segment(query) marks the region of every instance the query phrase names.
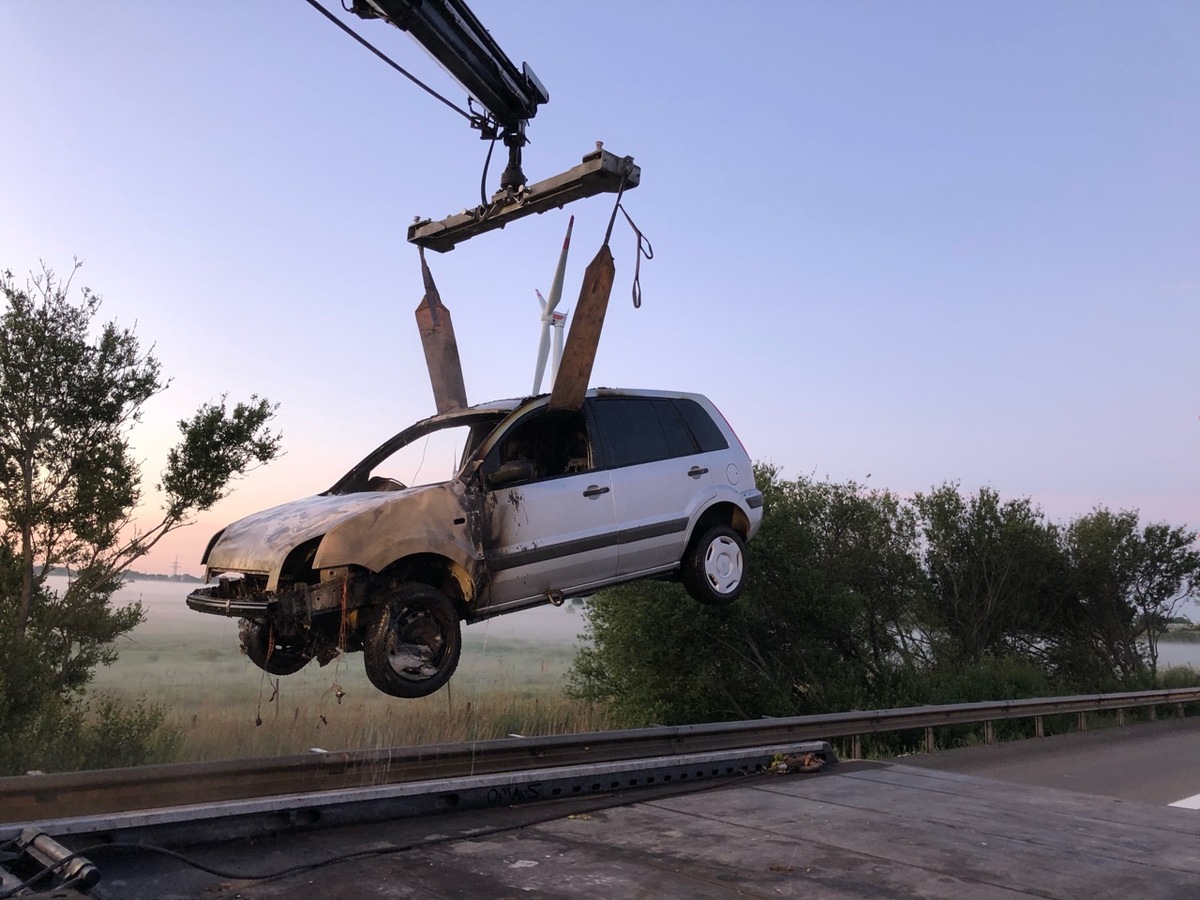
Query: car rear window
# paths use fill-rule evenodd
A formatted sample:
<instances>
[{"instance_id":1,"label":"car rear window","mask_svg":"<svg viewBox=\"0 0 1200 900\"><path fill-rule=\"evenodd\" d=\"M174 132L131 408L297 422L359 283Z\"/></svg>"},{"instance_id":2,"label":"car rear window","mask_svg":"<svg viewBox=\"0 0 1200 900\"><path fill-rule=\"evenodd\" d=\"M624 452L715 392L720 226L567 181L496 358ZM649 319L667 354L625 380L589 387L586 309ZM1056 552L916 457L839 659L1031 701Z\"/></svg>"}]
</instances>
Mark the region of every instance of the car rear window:
<instances>
[{"instance_id":1,"label":"car rear window","mask_svg":"<svg viewBox=\"0 0 1200 900\"><path fill-rule=\"evenodd\" d=\"M686 425L671 401L666 399L605 398L594 401L593 409L603 444L606 464L610 466L629 466L696 453L697 447Z\"/></svg>"},{"instance_id":2,"label":"car rear window","mask_svg":"<svg viewBox=\"0 0 1200 900\"><path fill-rule=\"evenodd\" d=\"M693 400L680 398L676 400L675 404L694 436L702 452L708 452L727 449L728 443L721 430L712 419L706 410Z\"/></svg>"}]
</instances>

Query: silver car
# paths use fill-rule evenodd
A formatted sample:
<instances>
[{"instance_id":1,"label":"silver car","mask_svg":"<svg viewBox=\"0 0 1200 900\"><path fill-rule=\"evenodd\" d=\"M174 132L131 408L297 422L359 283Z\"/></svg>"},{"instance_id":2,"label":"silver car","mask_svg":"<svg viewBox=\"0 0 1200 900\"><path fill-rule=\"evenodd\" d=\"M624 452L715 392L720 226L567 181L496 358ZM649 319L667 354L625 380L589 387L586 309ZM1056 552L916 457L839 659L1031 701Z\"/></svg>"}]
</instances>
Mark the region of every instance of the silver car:
<instances>
[{"instance_id":1,"label":"silver car","mask_svg":"<svg viewBox=\"0 0 1200 900\"><path fill-rule=\"evenodd\" d=\"M546 396L481 404L425 419L388 440L323 493L248 516L214 535L204 554L207 586L187 596L188 606L200 612L239 617L242 649L256 665L273 674L292 674L315 658L323 665L344 652L363 650L366 673L377 688L396 697L423 697L444 685L455 671L461 651L461 625L645 578L676 578L702 604L730 604L744 589L745 546L761 525L763 495L755 487L751 461L726 421L706 397L691 394L603 389L590 391L580 411L551 411Z\"/></svg>"}]
</instances>

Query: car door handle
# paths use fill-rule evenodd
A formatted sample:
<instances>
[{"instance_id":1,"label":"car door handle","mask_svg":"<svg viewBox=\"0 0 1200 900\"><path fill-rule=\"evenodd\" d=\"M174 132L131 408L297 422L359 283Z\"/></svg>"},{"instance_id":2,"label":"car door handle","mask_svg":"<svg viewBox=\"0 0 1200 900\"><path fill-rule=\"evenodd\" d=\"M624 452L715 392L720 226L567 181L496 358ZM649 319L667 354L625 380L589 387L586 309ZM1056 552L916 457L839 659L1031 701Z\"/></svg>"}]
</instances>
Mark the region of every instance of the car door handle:
<instances>
[{"instance_id":1,"label":"car door handle","mask_svg":"<svg viewBox=\"0 0 1200 900\"><path fill-rule=\"evenodd\" d=\"M601 495L610 491L608 486L591 485L583 492L583 496L590 498Z\"/></svg>"},{"instance_id":2,"label":"car door handle","mask_svg":"<svg viewBox=\"0 0 1200 900\"><path fill-rule=\"evenodd\" d=\"M703 475L708 473L708 468L706 467L693 466L688 472L688 476L699 479Z\"/></svg>"}]
</instances>

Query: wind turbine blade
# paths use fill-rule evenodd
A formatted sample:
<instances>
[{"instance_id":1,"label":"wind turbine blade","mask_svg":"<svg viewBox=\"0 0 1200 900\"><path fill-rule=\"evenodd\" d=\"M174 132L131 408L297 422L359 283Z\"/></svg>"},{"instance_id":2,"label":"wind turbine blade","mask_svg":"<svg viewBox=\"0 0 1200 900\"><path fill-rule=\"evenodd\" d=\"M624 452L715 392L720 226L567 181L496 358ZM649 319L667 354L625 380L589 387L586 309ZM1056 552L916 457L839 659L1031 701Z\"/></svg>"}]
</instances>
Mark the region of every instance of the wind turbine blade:
<instances>
[{"instance_id":1,"label":"wind turbine blade","mask_svg":"<svg viewBox=\"0 0 1200 900\"><path fill-rule=\"evenodd\" d=\"M574 217L570 216L568 226L563 245L550 290L550 295L547 302L548 306L543 313L548 314L553 312L562 296L565 268L569 251L571 235L573 228Z\"/></svg>"}]
</instances>

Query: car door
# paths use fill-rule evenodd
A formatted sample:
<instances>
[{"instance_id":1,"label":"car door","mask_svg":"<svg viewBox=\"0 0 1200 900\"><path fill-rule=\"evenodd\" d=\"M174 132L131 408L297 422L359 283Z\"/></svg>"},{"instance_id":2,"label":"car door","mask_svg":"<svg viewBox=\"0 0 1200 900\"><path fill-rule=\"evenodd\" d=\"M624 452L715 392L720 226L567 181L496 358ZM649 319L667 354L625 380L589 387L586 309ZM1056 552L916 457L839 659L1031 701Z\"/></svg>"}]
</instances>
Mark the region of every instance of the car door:
<instances>
[{"instance_id":1,"label":"car door","mask_svg":"<svg viewBox=\"0 0 1200 900\"><path fill-rule=\"evenodd\" d=\"M612 580L616 572L617 546L611 477L607 471L597 471L586 420L582 412L551 413L542 409L519 420L491 447L481 468L485 499L484 551L491 578L488 607L497 607L558 591L570 594L572 590ZM503 466L528 465L528 471L511 483L497 482Z\"/></svg>"},{"instance_id":2,"label":"car door","mask_svg":"<svg viewBox=\"0 0 1200 900\"><path fill-rule=\"evenodd\" d=\"M693 437L670 398L644 397L599 397L589 402L604 460L611 477L616 523L619 537L618 576L668 568L678 563L683 553L689 521L694 511L711 495L712 476Z\"/></svg>"}]
</instances>

